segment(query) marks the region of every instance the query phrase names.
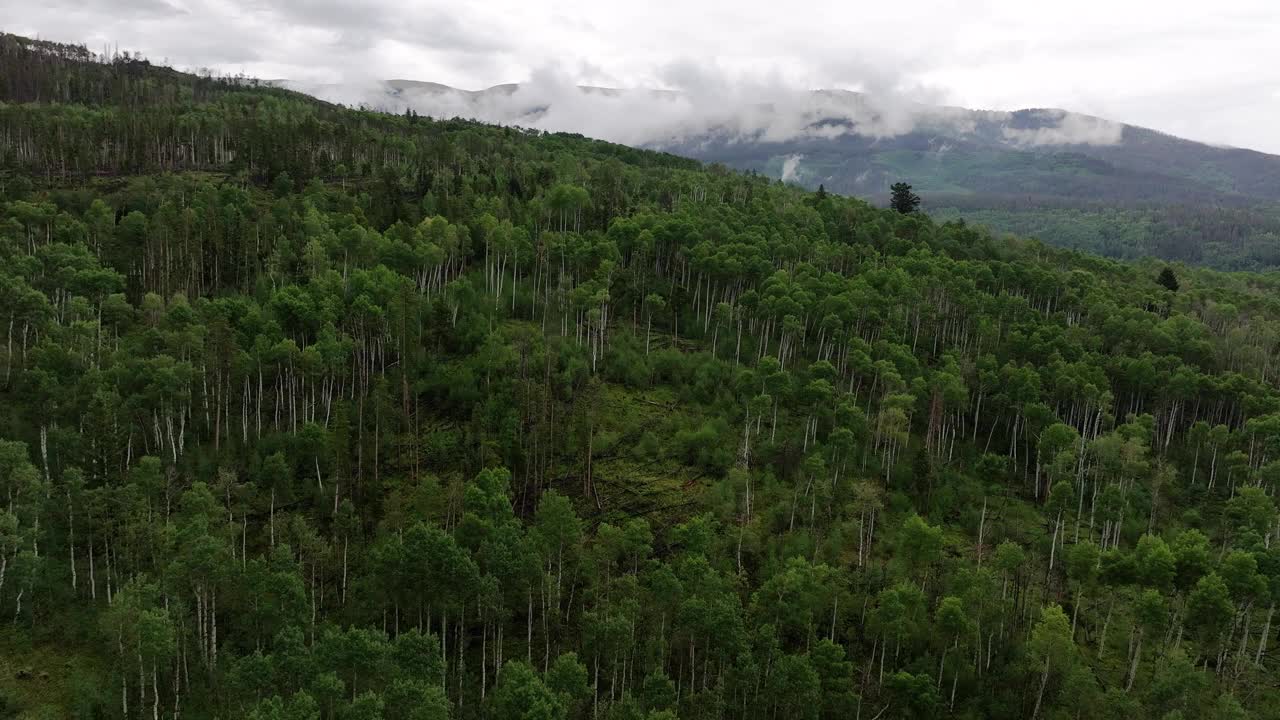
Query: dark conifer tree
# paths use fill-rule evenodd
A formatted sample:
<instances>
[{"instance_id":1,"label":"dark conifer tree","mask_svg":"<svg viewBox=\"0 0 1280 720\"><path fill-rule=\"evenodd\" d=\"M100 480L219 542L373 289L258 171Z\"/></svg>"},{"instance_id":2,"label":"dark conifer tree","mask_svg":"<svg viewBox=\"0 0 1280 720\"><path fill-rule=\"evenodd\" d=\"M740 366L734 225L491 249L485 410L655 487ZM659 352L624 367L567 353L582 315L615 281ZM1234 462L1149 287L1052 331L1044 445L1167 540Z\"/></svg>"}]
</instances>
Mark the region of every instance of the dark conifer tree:
<instances>
[{"instance_id":1,"label":"dark conifer tree","mask_svg":"<svg viewBox=\"0 0 1280 720\"><path fill-rule=\"evenodd\" d=\"M893 183L891 187L892 196L890 206L894 210L903 214L910 214L918 211L921 201L920 197L913 192L910 184L903 182Z\"/></svg>"}]
</instances>

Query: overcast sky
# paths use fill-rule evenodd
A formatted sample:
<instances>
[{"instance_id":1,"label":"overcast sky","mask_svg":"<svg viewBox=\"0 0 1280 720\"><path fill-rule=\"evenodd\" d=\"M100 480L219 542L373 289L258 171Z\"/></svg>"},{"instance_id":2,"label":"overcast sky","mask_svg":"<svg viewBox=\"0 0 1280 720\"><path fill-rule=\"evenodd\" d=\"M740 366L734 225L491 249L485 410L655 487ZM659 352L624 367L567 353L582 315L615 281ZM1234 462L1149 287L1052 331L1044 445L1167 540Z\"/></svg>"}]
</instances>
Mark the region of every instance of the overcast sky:
<instances>
[{"instance_id":1,"label":"overcast sky","mask_svg":"<svg viewBox=\"0 0 1280 720\"><path fill-rule=\"evenodd\" d=\"M394 78L429 80L471 89L527 79L536 72L553 72L587 84L693 90L704 83L859 89L982 109L1060 107L1162 130L1188 138L1280 153L1280 3L1276 0L1073 0L1067 3L1014 0L781 2L758 0L632 0L626 3L597 0L430 0L0 0L0 30L54 40L81 42L95 50L118 46L176 66L314 83L357 83Z\"/></svg>"}]
</instances>

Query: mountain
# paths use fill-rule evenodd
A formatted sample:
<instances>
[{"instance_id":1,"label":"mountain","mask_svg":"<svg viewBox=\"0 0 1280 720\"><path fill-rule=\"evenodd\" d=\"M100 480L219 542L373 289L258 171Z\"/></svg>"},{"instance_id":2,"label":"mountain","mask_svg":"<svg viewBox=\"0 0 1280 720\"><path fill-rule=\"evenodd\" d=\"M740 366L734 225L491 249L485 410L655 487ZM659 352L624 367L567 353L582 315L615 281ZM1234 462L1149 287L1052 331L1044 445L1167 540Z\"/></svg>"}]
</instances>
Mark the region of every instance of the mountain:
<instances>
[{"instance_id":1,"label":"mountain","mask_svg":"<svg viewBox=\"0 0 1280 720\"><path fill-rule=\"evenodd\" d=\"M793 158L790 176L806 185L827 184L832 191L861 196L883 195L888 184L906 176L924 193L1039 195L1054 199L1182 202L1211 199L1222 202L1280 201L1280 157L1247 150L1209 146L1146 129L1058 109L1031 109L1012 112L975 111L952 108L913 108L909 113L914 122L902 132L890 132L838 115L819 116L809 121L810 132L775 140L762 133L750 139L713 130L704 136L666 144L666 148L737 166L767 167Z\"/></svg>"},{"instance_id":2,"label":"mountain","mask_svg":"<svg viewBox=\"0 0 1280 720\"><path fill-rule=\"evenodd\" d=\"M713 89L696 93L572 86L552 78L469 91L434 83L393 80L363 94L345 96L333 88L297 88L354 104L446 117L463 116L488 122L579 133L667 151L816 188L884 202L889 184L903 179L913 184L931 210L943 217L966 217L1002 230L1038 236L1060 245L1122 257L1155 256L1225 268L1265 268L1280 264L1280 156L1190 141L1153 130L1059 109L1028 109L1008 112L930 105L837 90L798 93L766 88L761 90Z\"/></svg>"}]
</instances>

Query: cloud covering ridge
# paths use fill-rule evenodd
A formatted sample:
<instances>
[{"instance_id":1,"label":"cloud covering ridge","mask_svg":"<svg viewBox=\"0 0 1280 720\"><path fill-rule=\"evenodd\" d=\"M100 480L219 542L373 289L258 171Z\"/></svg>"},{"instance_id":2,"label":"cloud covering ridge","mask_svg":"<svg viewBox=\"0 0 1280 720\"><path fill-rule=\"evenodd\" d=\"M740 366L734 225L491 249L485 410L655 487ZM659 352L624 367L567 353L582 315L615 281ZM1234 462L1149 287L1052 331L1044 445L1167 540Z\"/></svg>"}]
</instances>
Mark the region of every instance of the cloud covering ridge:
<instances>
[{"instance_id":1,"label":"cloud covering ridge","mask_svg":"<svg viewBox=\"0 0 1280 720\"><path fill-rule=\"evenodd\" d=\"M286 81L288 87L336 102L399 114L411 109L418 114L439 118L462 117L496 124L575 133L635 146L664 147L712 139L722 142L780 142L829 139L852 135L868 138L891 138L919 131L961 137L995 129L996 140L1015 147L1116 144L1122 140L1122 124L1056 109L1013 112L983 111L923 103L891 93L871 94L842 90L798 90L776 82L728 78L680 65L665 74L675 87L663 89L624 89L580 85L553 67L537 69L526 82L497 85L481 90L464 90L433 82L394 80L321 85Z\"/></svg>"}]
</instances>

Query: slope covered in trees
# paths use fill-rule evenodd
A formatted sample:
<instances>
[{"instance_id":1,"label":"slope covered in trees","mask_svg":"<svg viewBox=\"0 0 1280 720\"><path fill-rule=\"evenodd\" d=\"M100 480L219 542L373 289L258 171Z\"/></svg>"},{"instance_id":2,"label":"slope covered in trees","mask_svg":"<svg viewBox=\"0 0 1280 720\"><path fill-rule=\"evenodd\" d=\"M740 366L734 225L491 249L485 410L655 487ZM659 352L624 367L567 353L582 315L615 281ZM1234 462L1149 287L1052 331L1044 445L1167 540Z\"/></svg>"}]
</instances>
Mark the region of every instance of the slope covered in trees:
<instances>
[{"instance_id":1,"label":"slope covered in trees","mask_svg":"<svg viewBox=\"0 0 1280 720\"><path fill-rule=\"evenodd\" d=\"M854 125L836 139L821 135L780 141L712 133L663 146L671 151L745 170L752 169L814 189L818 187L883 203L888 201L888 186L907 177L925 198L926 210L988 226L997 231L1035 237L1055 245L1122 259L1153 257L1228 270L1274 269L1280 266L1280 156L1192 142L1147 129L1090 119L1115 128L1115 140L1092 145L1088 139L1027 143L1025 138L1061 133L1062 114L1056 111L1029 110L1008 114L970 111L890 138L876 132L857 134ZM826 128L831 121L819 120L813 126Z\"/></svg>"},{"instance_id":2,"label":"slope covered in trees","mask_svg":"<svg viewBox=\"0 0 1280 720\"><path fill-rule=\"evenodd\" d=\"M1226 270L1239 269L1265 270L1280 267L1280 206L1138 205L1127 206L1104 203L1063 203L1045 197L1009 198L941 194L931 197L929 211L938 219L961 219L1025 237L1040 238L1059 246L1120 259L1157 258Z\"/></svg>"},{"instance_id":3,"label":"slope covered in trees","mask_svg":"<svg viewBox=\"0 0 1280 720\"><path fill-rule=\"evenodd\" d=\"M4 41L6 88L64 87L55 97L6 95L0 109L0 328L0 662L5 705L58 717L442 718L1273 717L1279 708L1274 611L1280 585L1275 488L1280 479L1280 296L1275 277L1179 269L1159 285L1160 268L1098 259L708 167L580 138L351 111L272 90L193 78L123 60L106 63L10 38ZM140 104L136 92L174 100Z\"/></svg>"}]
</instances>

